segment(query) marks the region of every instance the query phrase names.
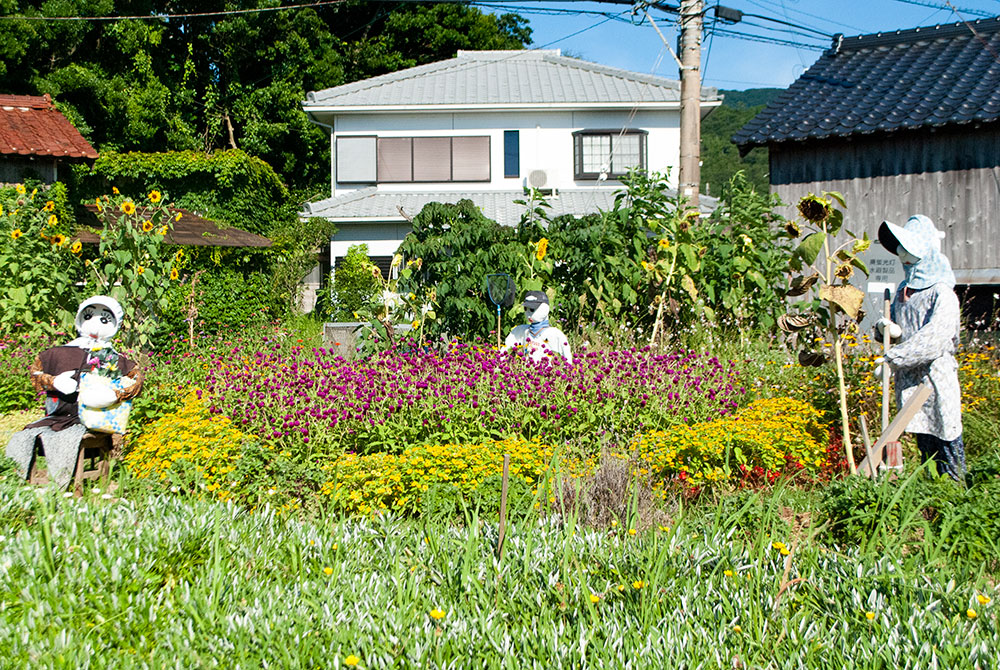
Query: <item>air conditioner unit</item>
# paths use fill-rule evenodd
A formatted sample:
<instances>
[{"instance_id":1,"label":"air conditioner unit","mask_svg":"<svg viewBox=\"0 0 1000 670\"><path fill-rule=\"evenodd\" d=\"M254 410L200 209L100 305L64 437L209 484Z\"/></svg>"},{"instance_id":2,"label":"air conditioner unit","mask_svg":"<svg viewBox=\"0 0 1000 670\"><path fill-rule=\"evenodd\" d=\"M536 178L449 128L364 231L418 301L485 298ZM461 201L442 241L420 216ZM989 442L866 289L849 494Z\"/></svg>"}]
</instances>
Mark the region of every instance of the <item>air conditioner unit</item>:
<instances>
[{"instance_id":1,"label":"air conditioner unit","mask_svg":"<svg viewBox=\"0 0 1000 670\"><path fill-rule=\"evenodd\" d=\"M533 188L537 189L541 189L545 187L547 183L547 174L545 170L535 169L530 172L528 176L528 185Z\"/></svg>"}]
</instances>

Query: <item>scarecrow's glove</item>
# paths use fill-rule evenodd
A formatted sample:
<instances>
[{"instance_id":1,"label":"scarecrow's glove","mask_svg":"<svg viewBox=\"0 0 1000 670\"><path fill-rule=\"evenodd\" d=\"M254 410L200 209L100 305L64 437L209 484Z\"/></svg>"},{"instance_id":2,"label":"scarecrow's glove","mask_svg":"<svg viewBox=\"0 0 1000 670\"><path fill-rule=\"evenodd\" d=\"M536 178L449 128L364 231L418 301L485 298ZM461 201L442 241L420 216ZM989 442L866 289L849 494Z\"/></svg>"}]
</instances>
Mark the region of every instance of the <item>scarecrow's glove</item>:
<instances>
[{"instance_id":1,"label":"scarecrow's glove","mask_svg":"<svg viewBox=\"0 0 1000 670\"><path fill-rule=\"evenodd\" d=\"M72 370L68 370L57 375L53 378L52 383L53 388L60 393L67 396L76 392L78 387L78 383L73 377L76 371Z\"/></svg>"},{"instance_id":2,"label":"scarecrow's glove","mask_svg":"<svg viewBox=\"0 0 1000 670\"><path fill-rule=\"evenodd\" d=\"M889 365L883 357L879 357L874 360L875 367L872 374L876 381L880 381L883 379L883 375L889 375L891 378L891 370Z\"/></svg>"},{"instance_id":3,"label":"scarecrow's glove","mask_svg":"<svg viewBox=\"0 0 1000 670\"><path fill-rule=\"evenodd\" d=\"M875 327L879 340L884 336L885 328L888 327L889 338L896 339L902 336L902 330L900 326L889 319L883 317L876 322Z\"/></svg>"}]
</instances>

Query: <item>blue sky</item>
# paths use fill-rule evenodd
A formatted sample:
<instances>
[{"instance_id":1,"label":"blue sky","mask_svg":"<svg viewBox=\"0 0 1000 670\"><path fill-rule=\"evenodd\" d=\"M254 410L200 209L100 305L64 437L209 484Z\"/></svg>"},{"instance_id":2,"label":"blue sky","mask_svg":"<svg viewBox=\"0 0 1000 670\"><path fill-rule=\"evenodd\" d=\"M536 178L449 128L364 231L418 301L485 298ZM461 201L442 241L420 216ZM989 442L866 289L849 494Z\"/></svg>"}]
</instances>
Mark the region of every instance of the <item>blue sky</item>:
<instances>
[{"instance_id":1,"label":"blue sky","mask_svg":"<svg viewBox=\"0 0 1000 670\"><path fill-rule=\"evenodd\" d=\"M754 17L746 17L742 23L719 27L727 30L766 36L826 48L831 39L817 33L854 35L957 22L961 19L941 0L725 0L720 4L745 12L792 23L796 28ZM597 14L549 16L524 12L533 30L533 47L560 48L564 54L638 72L653 73L675 79L678 75L677 65L648 21L638 25L628 23L628 6L591 2L526 1L508 0L512 4L533 9L554 8L621 14L624 20L608 20ZM786 87L817 59L822 51L802 46L763 43L720 34L706 34L703 45L704 85L737 90L762 87ZM961 16L971 22L983 14L1000 15L1000 0L951 0ZM651 14L672 46L676 44L677 30L675 16L651 9ZM667 0L667 4L675 5L679 0Z\"/></svg>"}]
</instances>

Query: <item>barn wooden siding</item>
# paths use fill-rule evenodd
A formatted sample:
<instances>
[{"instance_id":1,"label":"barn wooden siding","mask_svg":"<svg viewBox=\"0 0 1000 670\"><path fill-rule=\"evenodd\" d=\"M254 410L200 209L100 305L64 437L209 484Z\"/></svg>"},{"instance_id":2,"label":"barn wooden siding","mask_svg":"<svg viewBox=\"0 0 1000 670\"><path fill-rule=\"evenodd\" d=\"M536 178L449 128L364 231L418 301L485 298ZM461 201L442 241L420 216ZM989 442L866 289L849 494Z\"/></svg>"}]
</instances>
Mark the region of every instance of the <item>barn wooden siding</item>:
<instances>
[{"instance_id":1,"label":"barn wooden siding","mask_svg":"<svg viewBox=\"0 0 1000 670\"><path fill-rule=\"evenodd\" d=\"M793 203L783 213L787 216L794 216L794 203L807 192L838 191L845 195L847 227L859 234L865 231L874 238L880 221L887 220L901 224L914 213L929 216L946 234L942 250L949 256L961 284L1000 284L1000 127L995 126L958 132L930 132L898 133L878 138L838 138L812 143L783 143L769 145L772 190L786 203Z\"/></svg>"}]
</instances>

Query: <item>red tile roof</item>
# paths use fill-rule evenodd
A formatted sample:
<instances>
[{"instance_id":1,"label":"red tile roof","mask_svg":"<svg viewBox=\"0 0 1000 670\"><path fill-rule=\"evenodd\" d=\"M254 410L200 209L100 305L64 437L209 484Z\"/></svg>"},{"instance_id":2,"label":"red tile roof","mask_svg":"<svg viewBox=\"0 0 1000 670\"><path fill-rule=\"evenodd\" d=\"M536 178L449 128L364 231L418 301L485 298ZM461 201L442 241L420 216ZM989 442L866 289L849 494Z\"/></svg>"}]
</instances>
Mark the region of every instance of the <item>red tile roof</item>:
<instances>
[{"instance_id":1,"label":"red tile roof","mask_svg":"<svg viewBox=\"0 0 1000 670\"><path fill-rule=\"evenodd\" d=\"M56 110L49 96L0 95L0 155L28 155L96 159L98 154L66 117Z\"/></svg>"}]
</instances>

